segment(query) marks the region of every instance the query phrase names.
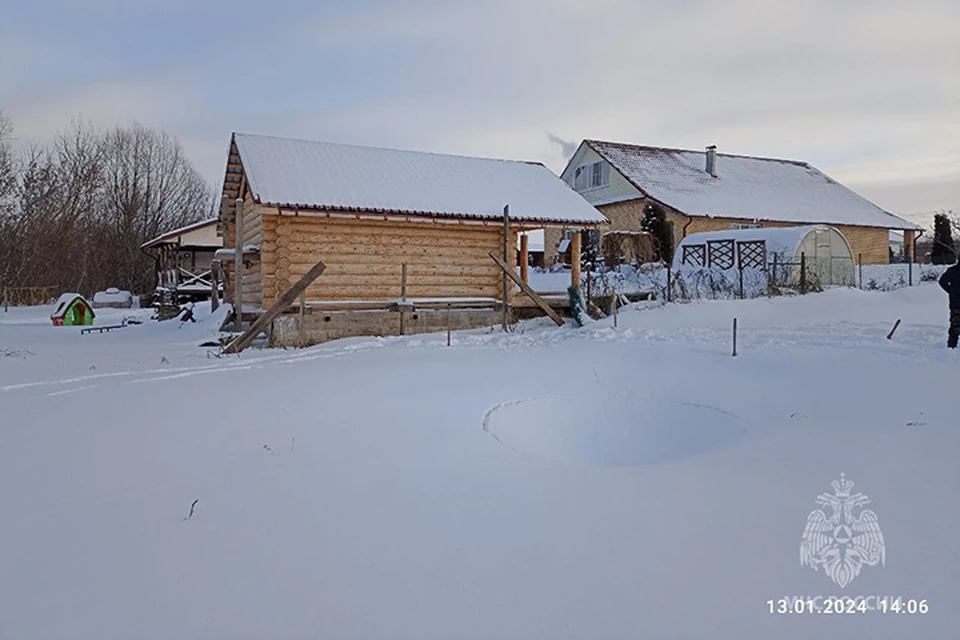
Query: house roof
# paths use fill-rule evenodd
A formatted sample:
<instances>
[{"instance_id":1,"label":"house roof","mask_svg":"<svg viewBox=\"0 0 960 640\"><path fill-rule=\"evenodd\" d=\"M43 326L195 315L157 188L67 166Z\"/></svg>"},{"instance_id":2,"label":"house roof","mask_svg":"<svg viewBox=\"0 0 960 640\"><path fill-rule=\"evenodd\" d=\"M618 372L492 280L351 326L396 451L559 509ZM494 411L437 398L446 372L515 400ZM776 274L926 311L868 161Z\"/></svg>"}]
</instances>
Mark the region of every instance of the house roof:
<instances>
[{"instance_id":1,"label":"house roof","mask_svg":"<svg viewBox=\"0 0 960 640\"><path fill-rule=\"evenodd\" d=\"M717 153L716 178L706 172L706 152L634 145L585 139L585 143L607 161L641 192L687 215L787 222L878 227L893 229L918 229L922 227L885 211L832 179L806 162Z\"/></svg>"},{"instance_id":2,"label":"house roof","mask_svg":"<svg viewBox=\"0 0 960 640\"><path fill-rule=\"evenodd\" d=\"M180 236L193 231L217 224L219 219L213 218L200 221L169 231L142 244L140 248L147 248L156 246L173 240Z\"/></svg>"},{"instance_id":3,"label":"house roof","mask_svg":"<svg viewBox=\"0 0 960 640\"><path fill-rule=\"evenodd\" d=\"M366 147L236 133L234 137L249 187L258 202L286 207L379 213L385 212L440 217L502 219L504 205L510 205L511 220L520 222L593 225L607 222L605 217L542 164Z\"/></svg>"}]
</instances>

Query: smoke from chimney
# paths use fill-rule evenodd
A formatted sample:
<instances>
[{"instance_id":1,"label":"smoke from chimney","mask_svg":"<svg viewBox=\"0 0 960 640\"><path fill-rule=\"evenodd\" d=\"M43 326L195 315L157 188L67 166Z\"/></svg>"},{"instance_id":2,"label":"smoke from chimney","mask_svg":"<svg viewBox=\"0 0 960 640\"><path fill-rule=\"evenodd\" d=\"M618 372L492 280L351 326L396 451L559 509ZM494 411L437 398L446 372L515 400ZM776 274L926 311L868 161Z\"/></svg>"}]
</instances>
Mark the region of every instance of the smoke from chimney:
<instances>
[{"instance_id":1,"label":"smoke from chimney","mask_svg":"<svg viewBox=\"0 0 960 640\"><path fill-rule=\"evenodd\" d=\"M706 147L706 172L713 177L717 177L717 169L716 162L717 158L716 149L717 149L716 145L711 145Z\"/></svg>"}]
</instances>

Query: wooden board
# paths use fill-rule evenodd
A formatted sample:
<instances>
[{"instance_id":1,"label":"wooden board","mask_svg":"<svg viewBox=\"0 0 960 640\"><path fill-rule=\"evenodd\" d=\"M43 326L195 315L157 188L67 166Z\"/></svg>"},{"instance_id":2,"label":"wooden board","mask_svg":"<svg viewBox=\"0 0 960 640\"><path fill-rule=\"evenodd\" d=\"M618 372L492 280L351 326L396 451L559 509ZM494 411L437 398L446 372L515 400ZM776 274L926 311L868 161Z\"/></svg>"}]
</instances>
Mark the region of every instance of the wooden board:
<instances>
[{"instance_id":1,"label":"wooden board","mask_svg":"<svg viewBox=\"0 0 960 640\"><path fill-rule=\"evenodd\" d=\"M492 252L488 254L507 275L512 281L518 285L523 293L537 304L558 326L563 326L564 322L560 316L531 288L499 257Z\"/></svg>"},{"instance_id":2,"label":"wooden board","mask_svg":"<svg viewBox=\"0 0 960 640\"><path fill-rule=\"evenodd\" d=\"M299 280L294 286L287 290L267 312L257 318L251 326L224 349L224 354L239 353L250 345L257 336L269 326L271 322L275 319L289 307L311 283L323 273L325 266L323 262L317 262L312 269Z\"/></svg>"}]
</instances>

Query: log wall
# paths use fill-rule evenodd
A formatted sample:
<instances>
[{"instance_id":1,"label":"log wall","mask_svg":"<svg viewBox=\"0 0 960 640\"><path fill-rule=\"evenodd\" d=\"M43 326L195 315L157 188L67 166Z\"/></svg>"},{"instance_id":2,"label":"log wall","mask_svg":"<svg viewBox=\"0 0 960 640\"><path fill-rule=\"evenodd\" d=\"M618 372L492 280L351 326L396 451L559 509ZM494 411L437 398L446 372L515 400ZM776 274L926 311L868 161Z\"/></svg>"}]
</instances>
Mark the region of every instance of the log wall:
<instances>
[{"instance_id":1,"label":"log wall","mask_svg":"<svg viewBox=\"0 0 960 640\"><path fill-rule=\"evenodd\" d=\"M263 285L264 281L261 263L258 258L252 259L248 258L244 265L243 286L243 307L263 308ZM262 246L263 228L262 208L255 205L248 193L242 208L243 224L243 246ZM233 220L234 206L227 209L226 221L222 221L224 247L236 249L235 244L236 234ZM234 271L232 262L225 262L223 274L226 284L226 301L233 303L233 281Z\"/></svg>"},{"instance_id":2,"label":"log wall","mask_svg":"<svg viewBox=\"0 0 960 640\"><path fill-rule=\"evenodd\" d=\"M502 225L445 224L428 221L394 221L302 215L280 215L263 207L262 216L262 283L264 294L263 307L268 307L320 259L327 265L324 274L307 289L306 298L312 301L362 300L387 300L400 298L402 263L408 263L407 296L411 298L436 297L482 297L502 299L502 272L487 254L492 250L499 255L504 250ZM516 251L509 251L509 262L515 267ZM516 231L511 230L511 248L516 244Z\"/></svg>"}]
</instances>

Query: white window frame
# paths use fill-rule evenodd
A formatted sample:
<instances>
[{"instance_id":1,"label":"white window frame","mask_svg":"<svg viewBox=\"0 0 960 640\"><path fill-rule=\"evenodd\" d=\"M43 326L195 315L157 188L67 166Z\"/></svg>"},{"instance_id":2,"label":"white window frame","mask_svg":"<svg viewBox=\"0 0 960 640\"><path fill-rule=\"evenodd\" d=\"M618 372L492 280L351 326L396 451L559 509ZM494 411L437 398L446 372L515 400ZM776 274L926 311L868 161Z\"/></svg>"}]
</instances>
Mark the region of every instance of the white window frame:
<instances>
[{"instance_id":1,"label":"white window frame","mask_svg":"<svg viewBox=\"0 0 960 640\"><path fill-rule=\"evenodd\" d=\"M740 223L734 222L736 223L731 223L731 229L758 229L762 228L761 224L757 223Z\"/></svg>"},{"instance_id":2,"label":"white window frame","mask_svg":"<svg viewBox=\"0 0 960 640\"><path fill-rule=\"evenodd\" d=\"M574 189L579 192L584 192L602 188L609 186L609 165L603 161L599 161L582 165L575 170L574 175Z\"/></svg>"}]
</instances>

